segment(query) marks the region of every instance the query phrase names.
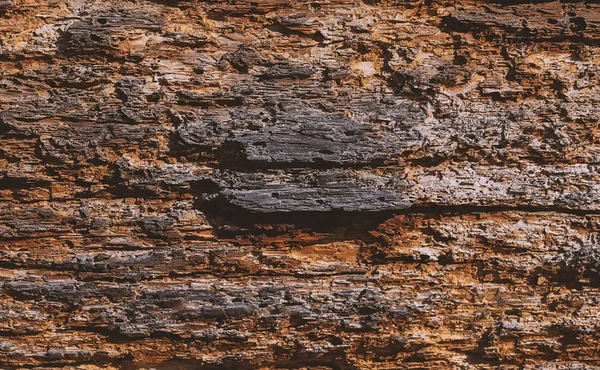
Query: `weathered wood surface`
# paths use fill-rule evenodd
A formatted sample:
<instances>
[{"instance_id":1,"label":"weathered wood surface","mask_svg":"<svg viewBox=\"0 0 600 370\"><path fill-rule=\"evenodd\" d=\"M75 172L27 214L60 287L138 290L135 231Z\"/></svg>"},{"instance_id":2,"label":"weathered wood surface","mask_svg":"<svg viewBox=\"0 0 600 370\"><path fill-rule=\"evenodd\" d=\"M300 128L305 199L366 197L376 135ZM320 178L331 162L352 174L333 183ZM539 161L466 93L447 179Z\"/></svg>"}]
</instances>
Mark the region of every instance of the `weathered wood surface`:
<instances>
[{"instance_id":1,"label":"weathered wood surface","mask_svg":"<svg viewBox=\"0 0 600 370\"><path fill-rule=\"evenodd\" d=\"M0 0L0 368L153 369L600 369L600 5L592 1L342 1Z\"/></svg>"}]
</instances>

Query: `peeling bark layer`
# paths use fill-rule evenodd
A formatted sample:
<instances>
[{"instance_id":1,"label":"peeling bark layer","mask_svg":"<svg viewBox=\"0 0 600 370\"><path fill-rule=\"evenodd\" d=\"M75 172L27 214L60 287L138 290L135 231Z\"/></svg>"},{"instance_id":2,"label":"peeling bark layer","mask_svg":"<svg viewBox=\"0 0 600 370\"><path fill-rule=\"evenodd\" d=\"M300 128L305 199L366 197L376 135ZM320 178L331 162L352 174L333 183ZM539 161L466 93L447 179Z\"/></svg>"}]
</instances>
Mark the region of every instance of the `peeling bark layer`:
<instances>
[{"instance_id":1,"label":"peeling bark layer","mask_svg":"<svg viewBox=\"0 0 600 370\"><path fill-rule=\"evenodd\" d=\"M592 1L345 1L27 0L0 0L0 368L151 369L599 369L600 289L600 107L600 6Z\"/></svg>"}]
</instances>

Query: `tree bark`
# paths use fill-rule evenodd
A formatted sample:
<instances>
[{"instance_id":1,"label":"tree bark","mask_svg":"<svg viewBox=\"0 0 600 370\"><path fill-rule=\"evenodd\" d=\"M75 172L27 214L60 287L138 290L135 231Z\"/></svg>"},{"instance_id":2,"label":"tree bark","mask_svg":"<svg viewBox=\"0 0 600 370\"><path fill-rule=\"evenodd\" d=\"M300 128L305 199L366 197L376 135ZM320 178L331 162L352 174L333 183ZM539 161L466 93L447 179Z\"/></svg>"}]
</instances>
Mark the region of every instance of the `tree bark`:
<instances>
[{"instance_id":1,"label":"tree bark","mask_svg":"<svg viewBox=\"0 0 600 370\"><path fill-rule=\"evenodd\" d=\"M600 5L590 1L435 0L195 1L159 0L0 0L0 368L148 369L600 369L600 176Z\"/></svg>"}]
</instances>

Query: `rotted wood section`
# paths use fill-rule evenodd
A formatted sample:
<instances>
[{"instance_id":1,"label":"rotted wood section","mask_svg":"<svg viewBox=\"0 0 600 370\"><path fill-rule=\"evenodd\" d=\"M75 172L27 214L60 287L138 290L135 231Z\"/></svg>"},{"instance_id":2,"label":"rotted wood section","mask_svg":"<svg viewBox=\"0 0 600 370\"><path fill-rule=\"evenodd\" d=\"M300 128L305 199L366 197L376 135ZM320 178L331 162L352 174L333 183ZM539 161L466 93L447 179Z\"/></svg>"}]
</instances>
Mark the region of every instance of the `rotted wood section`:
<instances>
[{"instance_id":1,"label":"rotted wood section","mask_svg":"<svg viewBox=\"0 0 600 370\"><path fill-rule=\"evenodd\" d=\"M458 369L569 370L600 369L600 83L600 5L593 1L341 1L11 0L0 0L0 368L104 369Z\"/></svg>"}]
</instances>

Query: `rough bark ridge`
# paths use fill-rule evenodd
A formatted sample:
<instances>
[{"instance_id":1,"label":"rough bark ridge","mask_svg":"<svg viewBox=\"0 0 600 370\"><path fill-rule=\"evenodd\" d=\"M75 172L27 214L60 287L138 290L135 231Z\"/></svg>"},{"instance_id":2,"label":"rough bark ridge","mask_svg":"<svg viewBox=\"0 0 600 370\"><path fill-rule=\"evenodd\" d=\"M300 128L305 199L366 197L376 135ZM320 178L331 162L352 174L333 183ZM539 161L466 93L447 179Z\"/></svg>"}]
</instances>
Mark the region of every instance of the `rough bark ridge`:
<instances>
[{"instance_id":1,"label":"rough bark ridge","mask_svg":"<svg viewBox=\"0 0 600 370\"><path fill-rule=\"evenodd\" d=\"M0 0L0 368L313 369L600 369L600 128L600 5L590 1L454 1L236 0L194 1L160 0Z\"/></svg>"}]
</instances>

